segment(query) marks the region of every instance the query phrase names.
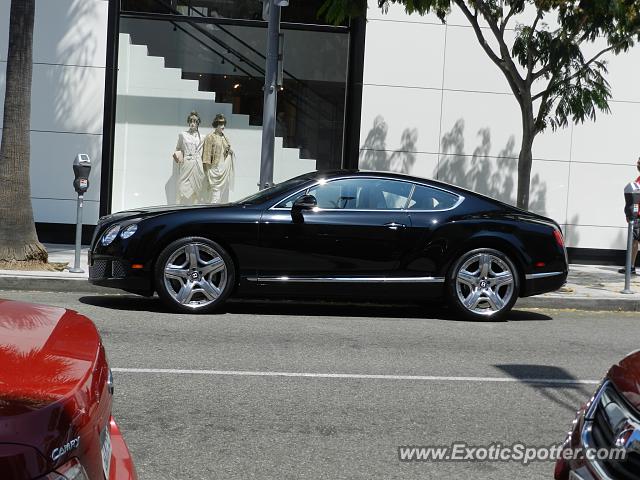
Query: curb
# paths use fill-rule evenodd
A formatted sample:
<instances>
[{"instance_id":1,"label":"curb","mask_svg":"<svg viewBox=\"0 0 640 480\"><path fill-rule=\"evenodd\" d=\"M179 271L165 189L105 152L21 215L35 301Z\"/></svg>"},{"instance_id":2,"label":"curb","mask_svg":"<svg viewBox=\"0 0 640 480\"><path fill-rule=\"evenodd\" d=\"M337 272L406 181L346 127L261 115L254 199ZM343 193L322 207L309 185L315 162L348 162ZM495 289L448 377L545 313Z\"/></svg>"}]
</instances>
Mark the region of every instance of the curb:
<instances>
[{"instance_id":1,"label":"curb","mask_svg":"<svg viewBox=\"0 0 640 480\"><path fill-rule=\"evenodd\" d=\"M90 284L86 278L64 278L41 276L22 276L18 277L10 276L0 276L0 291L5 290L30 291L61 292L96 293L116 293L117 290Z\"/></svg>"},{"instance_id":2,"label":"curb","mask_svg":"<svg viewBox=\"0 0 640 480\"><path fill-rule=\"evenodd\" d=\"M548 297L541 296L537 297L533 297L519 298L514 307L515 308L534 308L557 309L569 309L587 311L637 312L640 311L640 300L632 299L601 298L571 297L566 298L558 297Z\"/></svg>"},{"instance_id":3,"label":"curb","mask_svg":"<svg viewBox=\"0 0 640 480\"><path fill-rule=\"evenodd\" d=\"M571 309L589 311L636 312L640 312L640 300L632 299L573 297L556 297L537 296L518 299L514 308ZM69 292L103 294L109 294L114 295L123 292L119 290L90 284L86 278L67 278L40 276L17 276L0 275L0 290L59 292Z\"/></svg>"}]
</instances>

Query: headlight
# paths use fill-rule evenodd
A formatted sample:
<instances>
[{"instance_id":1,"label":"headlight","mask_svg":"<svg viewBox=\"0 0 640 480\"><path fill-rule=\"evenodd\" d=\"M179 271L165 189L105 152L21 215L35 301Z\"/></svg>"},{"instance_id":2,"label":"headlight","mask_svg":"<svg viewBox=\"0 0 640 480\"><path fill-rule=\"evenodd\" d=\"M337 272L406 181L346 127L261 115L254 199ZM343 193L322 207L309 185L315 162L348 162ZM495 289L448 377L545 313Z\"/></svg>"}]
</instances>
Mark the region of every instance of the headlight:
<instances>
[{"instance_id":1,"label":"headlight","mask_svg":"<svg viewBox=\"0 0 640 480\"><path fill-rule=\"evenodd\" d=\"M126 226L120 233L120 237L123 239L127 239L134 235L137 230L138 226L137 224L133 224Z\"/></svg>"},{"instance_id":2,"label":"headlight","mask_svg":"<svg viewBox=\"0 0 640 480\"><path fill-rule=\"evenodd\" d=\"M103 246L107 246L112 243L118 234L120 230L120 225L117 224L107 229L107 230L104 234L101 240L101 242Z\"/></svg>"}]
</instances>

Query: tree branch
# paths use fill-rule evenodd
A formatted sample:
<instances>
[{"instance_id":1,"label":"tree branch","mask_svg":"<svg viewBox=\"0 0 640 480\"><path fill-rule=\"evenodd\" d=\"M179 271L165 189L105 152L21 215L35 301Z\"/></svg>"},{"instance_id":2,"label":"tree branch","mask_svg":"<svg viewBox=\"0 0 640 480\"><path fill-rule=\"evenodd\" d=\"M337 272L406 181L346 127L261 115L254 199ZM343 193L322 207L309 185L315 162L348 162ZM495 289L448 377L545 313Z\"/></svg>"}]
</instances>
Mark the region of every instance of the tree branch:
<instances>
[{"instance_id":1,"label":"tree branch","mask_svg":"<svg viewBox=\"0 0 640 480\"><path fill-rule=\"evenodd\" d=\"M510 19L515 13L515 8L516 7L512 6L509 11L508 13L501 23L500 27L500 31L502 35L503 34Z\"/></svg>"},{"instance_id":2,"label":"tree branch","mask_svg":"<svg viewBox=\"0 0 640 480\"><path fill-rule=\"evenodd\" d=\"M586 71L590 65L603 55L608 52L616 48L625 42L639 32L635 31L627 36L622 40L615 44L608 47L604 49L599 52L586 62L577 70L570 76L563 80L563 82L569 82L577 77ZM554 81L556 75L553 76L546 89L533 96L532 100L536 100L544 96L544 94L555 86Z\"/></svg>"},{"instance_id":3,"label":"tree branch","mask_svg":"<svg viewBox=\"0 0 640 480\"><path fill-rule=\"evenodd\" d=\"M547 103L548 105L549 97L553 91L551 87L554 83L559 72L555 72L550 81L546 89L533 97L532 99L532 103L536 101L538 98L542 98L535 120L534 124L536 129L541 124L542 118L546 115L545 110Z\"/></svg>"},{"instance_id":4,"label":"tree branch","mask_svg":"<svg viewBox=\"0 0 640 480\"><path fill-rule=\"evenodd\" d=\"M507 57L513 66L514 70L515 71L511 71L507 60L498 56L488 44L486 40L477 20L477 14L478 10L477 5L475 16L467 7L464 0L454 0L468 20L472 27L481 46L489 57L504 74L514 94L519 102L521 102L521 90L519 85L513 76L514 72L518 80L523 81L518 75L507 49Z\"/></svg>"},{"instance_id":5,"label":"tree branch","mask_svg":"<svg viewBox=\"0 0 640 480\"><path fill-rule=\"evenodd\" d=\"M549 64L539 70L538 72L532 73L531 80L532 82L543 76L551 71L553 66Z\"/></svg>"},{"instance_id":6,"label":"tree branch","mask_svg":"<svg viewBox=\"0 0 640 480\"><path fill-rule=\"evenodd\" d=\"M504 37L497 24L492 18L489 11L487 13L486 4L483 0L478 0L477 2L478 8L484 18L487 22L499 46L501 54L501 58L504 65L503 71L509 75L519 94L524 93L524 80L520 75L511 55L510 51L504 40ZM457 0L455 2L459 5L461 2Z\"/></svg>"},{"instance_id":7,"label":"tree branch","mask_svg":"<svg viewBox=\"0 0 640 480\"><path fill-rule=\"evenodd\" d=\"M529 85L532 80L533 70L534 64L532 58L532 43L533 35L535 34L537 25L541 19L543 15L543 11L540 7L537 12L537 15L532 25L529 37L527 43L527 74L526 81Z\"/></svg>"},{"instance_id":8,"label":"tree branch","mask_svg":"<svg viewBox=\"0 0 640 480\"><path fill-rule=\"evenodd\" d=\"M492 61L502 69L501 63L502 61L500 57L494 52L488 44L477 21L477 7L475 14L471 13L465 4L463 0L455 0L456 5L457 4L469 21L474 30L475 33L480 44Z\"/></svg>"}]
</instances>

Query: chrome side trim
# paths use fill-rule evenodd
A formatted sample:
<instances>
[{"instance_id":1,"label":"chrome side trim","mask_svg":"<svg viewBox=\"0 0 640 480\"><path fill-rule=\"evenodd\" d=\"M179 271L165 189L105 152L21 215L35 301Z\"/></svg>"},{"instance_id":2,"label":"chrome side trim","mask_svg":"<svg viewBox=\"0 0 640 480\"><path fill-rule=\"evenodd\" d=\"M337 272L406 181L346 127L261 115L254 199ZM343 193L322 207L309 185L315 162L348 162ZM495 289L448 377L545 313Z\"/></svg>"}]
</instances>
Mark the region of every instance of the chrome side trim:
<instances>
[{"instance_id":1,"label":"chrome side trim","mask_svg":"<svg viewBox=\"0 0 640 480\"><path fill-rule=\"evenodd\" d=\"M543 278L555 276L562 275L565 273L563 272L543 272L545 273L541 273L527 274L525 276L526 280L529 280Z\"/></svg>"},{"instance_id":2,"label":"chrome side trim","mask_svg":"<svg viewBox=\"0 0 640 480\"><path fill-rule=\"evenodd\" d=\"M246 281L257 282L280 283L327 283L331 282L342 283L445 283L445 277L291 277L287 276L269 277L261 277L253 276L251 277L246 277Z\"/></svg>"},{"instance_id":3,"label":"chrome side trim","mask_svg":"<svg viewBox=\"0 0 640 480\"><path fill-rule=\"evenodd\" d=\"M596 448L595 447L592 441L592 429L595 412L605 391L608 386L609 381L605 381L595 395L589 407L584 415L584 422L582 430L580 433L580 439L584 450ZM600 479L605 480L613 480L600 466L597 462L589 461L589 466L598 474Z\"/></svg>"}]
</instances>

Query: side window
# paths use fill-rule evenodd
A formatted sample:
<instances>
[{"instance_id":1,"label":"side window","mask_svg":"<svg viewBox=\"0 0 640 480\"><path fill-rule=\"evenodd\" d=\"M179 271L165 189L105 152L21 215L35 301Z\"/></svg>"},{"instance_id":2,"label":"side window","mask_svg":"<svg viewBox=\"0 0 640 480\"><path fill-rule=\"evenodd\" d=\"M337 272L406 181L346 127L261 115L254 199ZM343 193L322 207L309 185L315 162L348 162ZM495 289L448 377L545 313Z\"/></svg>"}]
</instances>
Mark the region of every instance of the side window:
<instances>
[{"instance_id":1,"label":"side window","mask_svg":"<svg viewBox=\"0 0 640 480\"><path fill-rule=\"evenodd\" d=\"M317 185L307 190L291 196L279 203L275 208L291 208L296 199L305 194L316 196L318 207L324 209L378 210L401 209L405 208L411 192L412 184L395 180L360 178L354 178L331 181Z\"/></svg>"},{"instance_id":2,"label":"side window","mask_svg":"<svg viewBox=\"0 0 640 480\"><path fill-rule=\"evenodd\" d=\"M458 202L459 198L457 195L433 188L419 185L416 185L415 189L410 201L408 208L411 210L443 210L451 208Z\"/></svg>"},{"instance_id":3,"label":"side window","mask_svg":"<svg viewBox=\"0 0 640 480\"><path fill-rule=\"evenodd\" d=\"M324 209L338 209L351 208L351 203L355 198L350 180L342 180L332 181L317 185L309 189L308 194L312 195L316 198L318 207Z\"/></svg>"},{"instance_id":4,"label":"side window","mask_svg":"<svg viewBox=\"0 0 640 480\"><path fill-rule=\"evenodd\" d=\"M275 208L287 208L291 209L293 206L293 204L297 199L306 194L306 190L301 191L287 198L281 202L276 205Z\"/></svg>"},{"instance_id":5,"label":"side window","mask_svg":"<svg viewBox=\"0 0 640 480\"><path fill-rule=\"evenodd\" d=\"M387 209L405 209L413 186L410 183L390 180L377 181L375 188L380 189L385 199Z\"/></svg>"},{"instance_id":6,"label":"side window","mask_svg":"<svg viewBox=\"0 0 640 480\"><path fill-rule=\"evenodd\" d=\"M405 208L412 187L411 183L382 179L355 178L338 180L311 188L308 193L315 196L318 202L318 207L326 209L384 210Z\"/></svg>"}]
</instances>

